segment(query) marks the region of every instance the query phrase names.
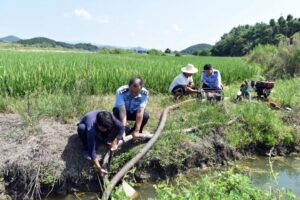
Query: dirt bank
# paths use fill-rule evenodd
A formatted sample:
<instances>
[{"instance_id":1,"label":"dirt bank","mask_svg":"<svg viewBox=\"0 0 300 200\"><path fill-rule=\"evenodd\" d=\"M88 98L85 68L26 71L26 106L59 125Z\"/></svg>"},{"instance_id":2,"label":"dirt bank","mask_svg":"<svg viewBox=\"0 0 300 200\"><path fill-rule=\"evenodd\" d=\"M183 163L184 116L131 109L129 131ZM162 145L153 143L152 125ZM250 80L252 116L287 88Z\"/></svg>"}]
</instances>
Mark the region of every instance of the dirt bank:
<instances>
[{"instance_id":1,"label":"dirt bank","mask_svg":"<svg viewBox=\"0 0 300 200\"><path fill-rule=\"evenodd\" d=\"M34 125L29 126L23 124L20 116L15 114L0 114L0 149L1 153L0 162L0 199L17 199L36 198L50 194L65 194L75 191L101 191L99 183L95 172L90 163L83 159L81 148L81 144L77 136L75 124L64 124L48 119L42 119ZM142 161L138 163L135 177L138 181L153 181L173 176L182 171L196 167L202 167L202 168L219 165L226 165L230 161L238 159L245 153L255 153L256 149L255 145L249 147L249 151L245 149L241 150L236 150L230 146L223 135L221 130L216 129L210 134L204 136L197 141L182 142L181 146L188 153L181 168L171 165L162 167L159 160L152 159L145 162ZM292 147L286 147L282 144L280 154L287 154L295 149ZM99 156L101 160L101 153L105 151L106 146L100 146L98 150Z\"/></svg>"},{"instance_id":2,"label":"dirt bank","mask_svg":"<svg viewBox=\"0 0 300 200\"><path fill-rule=\"evenodd\" d=\"M0 165L1 173L4 179L2 181L5 188L5 192L15 199L20 199L33 197L38 198L45 195L50 192L61 193L65 194L77 189L88 190L96 184L91 183L94 179L93 174L93 169L90 164L82 159L81 144L76 134L76 128L75 124L63 124L47 119L42 120L33 126L26 126L22 124L22 120L19 115L11 114L0 114L1 131L0 138L0 152L1 150Z\"/></svg>"}]
</instances>

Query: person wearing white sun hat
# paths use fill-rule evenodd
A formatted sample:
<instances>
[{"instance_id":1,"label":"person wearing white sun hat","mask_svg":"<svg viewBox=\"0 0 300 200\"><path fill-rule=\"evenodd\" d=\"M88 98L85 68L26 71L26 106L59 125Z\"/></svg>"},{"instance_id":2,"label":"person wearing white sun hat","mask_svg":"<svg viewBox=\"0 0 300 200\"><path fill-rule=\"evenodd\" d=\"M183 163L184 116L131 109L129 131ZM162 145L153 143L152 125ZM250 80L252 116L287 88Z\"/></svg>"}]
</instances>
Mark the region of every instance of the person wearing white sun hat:
<instances>
[{"instance_id":1,"label":"person wearing white sun hat","mask_svg":"<svg viewBox=\"0 0 300 200\"><path fill-rule=\"evenodd\" d=\"M174 79L169 88L169 92L175 96L176 97L181 96L187 94L193 93L197 93L198 91L198 90L193 88L193 80L192 75L198 72L198 70L194 65L190 64L189 64L181 69L181 73Z\"/></svg>"}]
</instances>

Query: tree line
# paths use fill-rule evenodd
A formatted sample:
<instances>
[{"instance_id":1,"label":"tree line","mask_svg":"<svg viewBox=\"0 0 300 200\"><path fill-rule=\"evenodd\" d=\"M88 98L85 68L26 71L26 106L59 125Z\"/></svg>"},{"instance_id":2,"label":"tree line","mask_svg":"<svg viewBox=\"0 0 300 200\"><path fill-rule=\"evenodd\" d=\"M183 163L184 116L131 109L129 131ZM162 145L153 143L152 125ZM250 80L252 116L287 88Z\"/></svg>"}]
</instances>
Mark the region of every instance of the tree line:
<instances>
[{"instance_id":1,"label":"tree line","mask_svg":"<svg viewBox=\"0 0 300 200\"><path fill-rule=\"evenodd\" d=\"M291 15L289 15L285 18L281 16L276 22L275 18L270 20L269 24L263 23L257 23L254 25L243 25L233 28L230 32L223 35L220 40L215 44L211 50L211 54L214 56L243 56L247 54L259 44L266 45L264 44L278 45L280 41L284 39L289 38L296 33L300 31L300 18L295 18Z\"/></svg>"}]
</instances>

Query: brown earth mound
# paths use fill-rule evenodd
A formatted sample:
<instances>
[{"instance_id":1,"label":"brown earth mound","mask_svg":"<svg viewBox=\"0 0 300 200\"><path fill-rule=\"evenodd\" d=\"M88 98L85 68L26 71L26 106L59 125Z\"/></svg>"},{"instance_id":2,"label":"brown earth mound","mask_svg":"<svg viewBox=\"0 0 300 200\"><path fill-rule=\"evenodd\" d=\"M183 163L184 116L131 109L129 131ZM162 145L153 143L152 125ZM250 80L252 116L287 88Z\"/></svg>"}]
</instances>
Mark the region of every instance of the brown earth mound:
<instances>
[{"instance_id":1,"label":"brown earth mound","mask_svg":"<svg viewBox=\"0 0 300 200\"><path fill-rule=\"evenodd\" d=\"M42 120L33 126L26 126L22 124L22 120L19 115L11 114L0 114L0 149L1 153L0 162L0 170L4 179L1 185L5 187L5 192L15 199L38 198L52 191L66 193L78 189L85 191L93 189L97 190L100 188L90 188L100 184L93 184L93 181L96 181L92 166L84 158L81 150L82 146L80 141L76 134L76 124L63 124L47 119ZM98 153L103 152L103 147L99 147ZM3 188L0 192L4 195ZM77 188L72 188L74 184Z\"/></svg>"}]
</instances>

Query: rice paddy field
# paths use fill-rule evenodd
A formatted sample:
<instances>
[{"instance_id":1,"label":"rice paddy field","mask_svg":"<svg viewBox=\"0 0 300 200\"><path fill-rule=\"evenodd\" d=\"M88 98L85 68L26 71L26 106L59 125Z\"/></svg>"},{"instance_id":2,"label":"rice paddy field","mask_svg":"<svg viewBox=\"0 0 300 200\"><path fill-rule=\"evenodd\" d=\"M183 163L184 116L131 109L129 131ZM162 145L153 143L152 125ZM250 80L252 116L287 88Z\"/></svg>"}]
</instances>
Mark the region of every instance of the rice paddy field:
<instances>
[{"instance_id":1,"label":"rice paddy field","mask_svg":"<svg viewBox=\"0 0 300 200\"><path fill-rule=\"evenodd\" d=\"M171 56L157 56L130 54L131 55L111 55L95 53L74 53L67 52L63 53L53 52L31 52L9 51L0 51L0 92L2 96L5 95L18 97L35 92L45 92L49 94L55 94L56 92L69 93L73 93L79 90L82 94L93 95L114 93L119 86L126 84L131 76L140 76L144 78L146 87L150 92L159 93L167 93L170 84L176 75L180 73L180 69L190 62L198 68L200 72L194 76L194 80L198 85L201 70L204 64L210 63L222 72L223 83L227 85L232 83L241 81L258 75L258 68L252 67L241 58L221 57L206 57L184 56L177 57Z\"/></svg>"},{"instance_id":2,"label":"rice paddy field","mask_svg":"<svg viewBox=\"0 0 300 200\"><path fill-rule=\"evenodd\" d=\"M199 85L200 76L203 66L208 63L212 64L215 68L221 71L222 77L222 81L225 86L225 95L230 98L234 98L241 82L246 79L258 79L261 74L259 67L248 64L246 58L230 57L170 56L156 56L144 54L107 54L80 52L18 51L6 50L0 50L0 112L18 113L23 115L25 120L30 116L30 122L34 116L38 117L42 116L53 117L64 121L77 120L80 116L89 111L97 108L101 108L111 110L114 102L114 94L118 87L126 84L131 76L140 76L144 78L145 82L145 87L150 91L149 112L159 118L160 112L164 107L173 103L173 99L168 93L168 88L174 77L178 75L182 67L189 63L194 64L200 71L193 76L195 84ZM300 103L298 95L293 92L298 89L300 82L298 78L291 80L281 80L277 81L276 86L271 96L280 104L294 107ZM154 128L156 125L156 120L152 120Z\"/></svg>"}]
</instances>

